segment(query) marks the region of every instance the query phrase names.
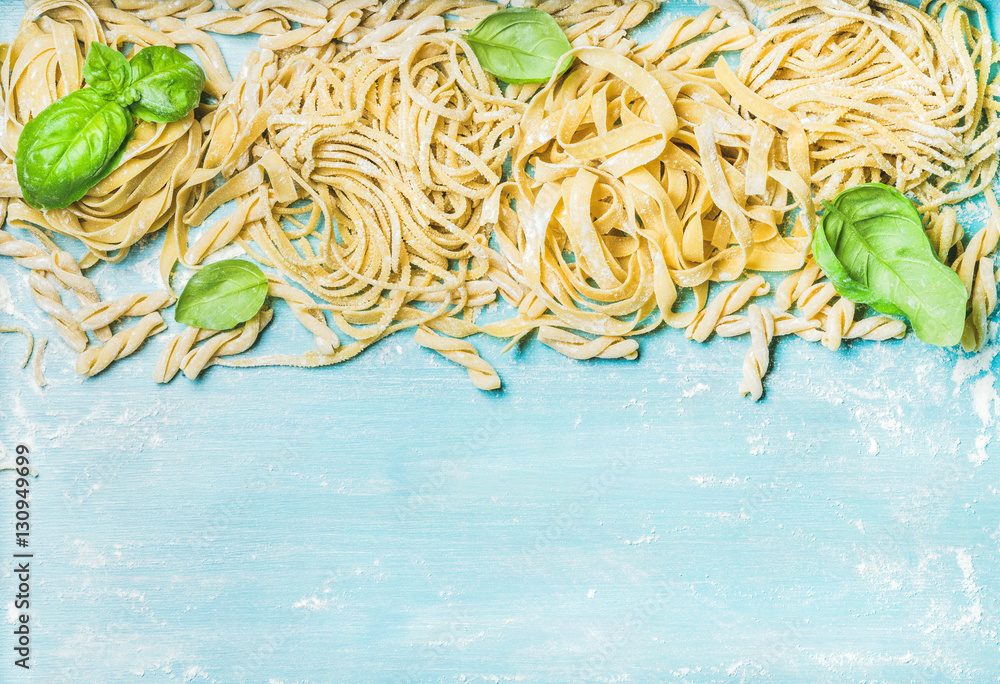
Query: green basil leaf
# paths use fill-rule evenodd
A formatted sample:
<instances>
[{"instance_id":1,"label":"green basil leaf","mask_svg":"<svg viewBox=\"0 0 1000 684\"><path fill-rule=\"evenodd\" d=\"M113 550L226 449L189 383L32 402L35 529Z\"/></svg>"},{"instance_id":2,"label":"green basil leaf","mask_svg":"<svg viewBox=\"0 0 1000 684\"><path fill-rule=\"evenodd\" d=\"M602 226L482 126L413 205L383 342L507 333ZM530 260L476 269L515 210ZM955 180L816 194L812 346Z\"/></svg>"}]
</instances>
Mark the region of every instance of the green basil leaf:
<instances>
[{"instance_id":1,"label":"green basil leaf","mask_svg":"<svg viewBox=\"0 0 1000 684\"><path fill-rule=\"evenodd\" d=\"M564 58L571 46L564 32L549 14L535 8L507 8L486 16L471 32L464 36L484 69L488 72L509 83L536 83L548 81L554 73L558 75L566 71L572 62L572 58Z\"/></svg>"},{"instance_id":2,"label":"green basil leaf","mask_svg":"<svg viewBox=\"0 0 1000 684\"><path fill-rule=\"evenodd\" d=\"M268 291L267 279L258 266L250 261L239 259L231 259L213 263L196 272L186 285L176 304L175 319L179 322L191 326L213 330L227 330L250 319L258 313L263 305Z\"/></svg>"},{"instance_id":3,"label":"green basil leaf","mask_svg":"<svg viewBox=\"0 0 1000 684\"><path fill-rule=\"evenodd\" d=\"M864 184L841 192L832 203L825 203L826 211L814 235L812 245L814 257L839 294L853 301L870 305L880 312L906 316L920 339L930 344L949 346L959 343L964 328L966 308L966 289L957 274L938 260L924 231L920 216L912 202L894 188L880 184Z\"/></svg>"},{"instance_id":4,"label":"green basil leaf","mask_svg":"<svg viewBox=\"0 0 1000 684\"><path fill-rule=\"evenodd\" d=\"M131 60L132 85L138 97L130 110L140 119L157 123L168 123L182 118L198 104L205 82L205 73L198 64L176 49L165 46L150 46L139 51Z\"/></svg>"},{"instance_id":5,"label":"green basil leaf","mask_svg":"<svg viewBox=\"0 0 1000 684\"><path fill-rule=\"evenodd\" d=\"M127 106L135 100L135 93L130 89L131 71L129 63L121 53L97 42L92 42L83 69L83 77L89 85L107 99L113 99L123 106Z\"/></svg>"},{"instance_id":6,"label":"green basil leaf","mask_svg":"<svg viewBox=\"0 0 1000 684\"><path fill-rule=\"evenodd\" d=\"M115 101L109 101L93 88L85 88L70 93L47 107L25 126L19 138L15 159L18 180L25 200L38 209L63 208L83 197L88 190L109 174L117 165L133 132L133 117Z\"/></svg>"}]
</instances>

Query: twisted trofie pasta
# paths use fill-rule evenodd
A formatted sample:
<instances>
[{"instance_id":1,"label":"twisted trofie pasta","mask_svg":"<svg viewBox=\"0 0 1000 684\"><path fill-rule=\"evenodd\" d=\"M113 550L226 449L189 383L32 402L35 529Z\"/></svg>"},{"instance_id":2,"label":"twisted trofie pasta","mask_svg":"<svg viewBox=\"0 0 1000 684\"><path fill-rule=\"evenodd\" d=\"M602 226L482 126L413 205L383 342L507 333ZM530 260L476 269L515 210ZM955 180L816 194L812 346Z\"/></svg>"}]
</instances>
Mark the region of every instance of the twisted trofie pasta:
<instances>
[{"instance_id":1,"label":"twisted trofie pasta","mask_svg":"<svg viewBox=\"0 0 1000 684\"><path fill-rule=\"evenodd\" d=\"M601 337L594 339L589 339L572 333L563 329L549 326L541 326L538 331L538 340L542 343L571 358L582 360L597 358L609 359L622 358L633 360L638 358L638 344L635 340L618 337Z\"/></svg>"},{"instance_id":2,"label":"twisted trofie pasta","mask_svg":"<svg viewBox=\"0 0 1000 684\"><path fill-rule=\"evenodd\" d=\"M64 305L55 282L55 278L50 274L40 271L33 271L29 277L28 282L31 295L38 306L43 311L51 318L53 325L60 336L74 351L81 353L87 348L89 341L76 318Z\"/></svg>"},{"instance_id":3,"label":"twisted trofie pasta","mask_svg":"<svg viewBox=\"0 0 1000 684\"><path fill-rule=\"evenodd\" d=\"M441 337L425 326L420 326L415 334L415 340L419 345L437 352L449 360L466 368L469 376L475 386L482 390L495 390L501 388L501 381L499 376L490 364L479 356L478 351L469 343L463 340Z\"/></svg>"},{"instance_id":4,"label":"twisted trofie pasta","mask_svg":"<svg viewBox=\"0 0 1000 684\"><path fill-rule=\"evenodd\" d=\"M120 331L102 346L90 347L78 356L76 364L76 369L79 374L89 376L96 375L108 367L111 363L128 356L135 352L148 338L166 329L166 325L162 317L157 311L144 316L135 326Z\"/></svg>"},{"instance_id":5,"label":"twisted trofie pasta","mask_svg":"<svg viewBox=\"0 0 1000 684\"><path fill-rule=\"evenodd\" d=\"M174 295L168 291L163 290L152 293L129 295L113 301L104 301L86 305L76 312L75 317L83 331L93 330L108 326L123 317L130 316L144 316L159 310L171 304L175 301Z\"/></svg>"},{"instance_id":6,"label":"twisted trofie pasta","mask_svg":"<svg viewBox=\"0 0 1000 684\"><path fill-rule=\"evenodd\" d=\"M769 346L775 333L775 321L771 312L752 303L748 308L747 315L751 340L751 347L746 356L743 365L743 379L740 385L740 392L751 397L755 401L759 400L763 393L763 386L762 381L770 366L770 355Z\"/></svg>"},{"instance_id":7,"label":"twisted trofie pasta","mask_svg":"<svg viewBox=\"0 0 1000 684\"><path fill-rule=\"evenodd\" d=\"M180 371L183 360L198 342L202 341L218 332L189 326L184 331L171 337L166 346L161 352L154 370L154 380L158 383L169 383Z\"/></svg>"},{"instance_id":8,"label":"twisted trofie pasta","mask_svg":"<svg viewBox=\"0 0 1000 684\"><path fill-rule=\"evenodd\" d=\"M261 332L271 321L273 317L273 311L266 307L248 321L234 329L216 334L208 338L198 347L187 352L179 364L180 368L189 379L194 380L209 366L221 357L239 354L250 348L257 340Z\"/></svg>"}]
</instances>

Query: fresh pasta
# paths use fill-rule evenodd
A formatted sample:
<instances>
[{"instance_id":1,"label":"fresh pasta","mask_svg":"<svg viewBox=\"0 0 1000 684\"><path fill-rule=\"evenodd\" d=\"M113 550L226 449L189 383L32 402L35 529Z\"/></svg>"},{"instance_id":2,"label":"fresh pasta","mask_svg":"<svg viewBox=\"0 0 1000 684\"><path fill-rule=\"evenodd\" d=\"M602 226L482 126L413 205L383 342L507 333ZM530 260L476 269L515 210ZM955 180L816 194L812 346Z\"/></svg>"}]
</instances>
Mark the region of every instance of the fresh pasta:
<instances>
[{"instance_id":1,"label":"fresh pasta","mask_svg":"<svg viewBox=\"0 0 1000 684\"><path fill-rule=\"evenodd\" d=\"M848 340L899 339L908 329L900 319L870 312L838 294L809 251L820 203L859 183L882 182L916 198L932 249L960 278L968 295L962 348L974 352L985 343L998 296L994 252L1000 239L1000 210L991 191L1000 152L1000 93L990 69L1000 59L982 7L972 0L927 0L918 8L890 0L771 0L758 3L768 16L760 29L730 0L668 25L650 44L638 45L629 33L659 8L653 0L526 0L517 4L550 13L569 39L574 64L560 79L505 87L483 69L460 33L505 4L479 0L228 0L228 10L206 0L42 0L30 3L15 40L1 50L0 93L6 106L0 133L0 215L25 238L0 229L0 252L26 269L31 296L78 358L77 371L94 376L167 328L161 313L176 301L171 278L178 267L196 271L235 244L267 269L267 289L312 336L313 348L294 353L243 358L277 313L270 307L228 332L189 327L169 338L156 363L154 381L168 383L180 372L193 381L211 366L329 366L347 361L387 336L412 328L416 342L464 368L476 388L498 390L502 379L468 338L480 334L507 340L505 352L529 337L572 359L639 359L639 336L663 327L682 329L689 340L748 336L740 393L761 399L774 340L791 334L837 351ZM53 101L83 86L84 55L93 41L133 54L147 45L190 46L206 73L205 96L193 112L170 124L138 123L117 168L67 209L35 210L20 197L13 160L22 127ZM159 265L165 289L103 301L86 271L99 262L119 263L143 237L163 234ZM212 35L257 34L258 45L233 77ZM968 237L951 205L985 191L992 217L985 228ZM502 299L514 310L507 318L481 324L481 311ZM86 255L76 260L52 238L56 234L81 243ZM740 54L737 67L720 54Z\"/></svg>"}]
</instances>

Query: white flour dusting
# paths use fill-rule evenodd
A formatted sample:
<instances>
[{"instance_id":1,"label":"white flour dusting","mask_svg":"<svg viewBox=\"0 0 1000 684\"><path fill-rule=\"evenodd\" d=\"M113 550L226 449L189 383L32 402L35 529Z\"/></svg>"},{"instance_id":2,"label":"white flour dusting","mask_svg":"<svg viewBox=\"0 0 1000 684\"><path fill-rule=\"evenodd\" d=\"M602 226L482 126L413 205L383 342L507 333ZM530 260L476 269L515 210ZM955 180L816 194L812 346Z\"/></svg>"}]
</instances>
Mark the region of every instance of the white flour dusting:
<instances>
[{"instance_id":1,"label":"white flour dusting","mask_svg":"<svg viewBox=\"0 0 1000 684\"><path fill-rule=\"evenodd\" d=\"M969 389L973 410L983 426L973 442L973 449L968 455L969 461L976 466L980 466L988 460L989 456L987 449L997 432L996 419L1000 414L1000 395L997 391L995 374L991 370L999 348L997 342L998 328L996 323L990 323L988 341L982 350L976 354L960 356L952 372L952 380L955 385L953 396L959 396L969 381L974 379Z\"/></svg>"},{"instance_id":2,"label":"white flour dusting","mask_svg":"<svg viewBox=\"0 0 1000 684\"><path fill-rule=\"evenodd\" d=\"M8 282L4 276L0 274L0 313L6 314L26 322L29 322L28 318L17 310L15 306L11 290Z\"/></svg>"},{"instance_id":3,"label":"white flour dusting","mask_svg":"<svg viewBox=\"0 0 1000 684\"><path fill-rule=\"evenodd\" d=\"M975 581L973 564L971 555L965 549L955 549L956 561L963 574L962 584L963 592L971 601L970 605L965 609L956 625L956 629L964 629L981 622L983 615L983 609L980 599L976 596L980 589Z\"/></svg>"}]
</instances>

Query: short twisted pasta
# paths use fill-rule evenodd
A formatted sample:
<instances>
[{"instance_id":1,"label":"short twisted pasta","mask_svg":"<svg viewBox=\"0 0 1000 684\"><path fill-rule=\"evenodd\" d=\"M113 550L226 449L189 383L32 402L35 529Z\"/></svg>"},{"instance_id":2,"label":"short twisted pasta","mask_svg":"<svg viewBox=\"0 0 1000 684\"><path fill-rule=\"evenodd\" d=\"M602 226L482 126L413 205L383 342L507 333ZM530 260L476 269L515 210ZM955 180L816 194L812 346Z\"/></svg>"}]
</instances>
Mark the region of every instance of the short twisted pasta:
<instances>
[{"instance_id":1,"label":"short twisted pasta","mask_svg":"<svg viewBox=\"0 0 1000 684\"><path fill-rule=\"evenodd\" d=\"M180 333L172 336L159 356L154 371L154 380L158 383L169 383L180 370L183 360L196 344L216 334L218 332L190 326Z\"/></svg>"},{"instance_id":2,"label":"short twisted pasta","mask_svg":"<svg viewBox=\"0 0 1000 684\"><path fill-rule=\"evenodd\" d=\"M473 345L463 340L447 338L438 335L425 326L420 326L415 333L415 340L419 345L437 352L449 360L466 368L469 376L475 386L482 390L495 390L501 388L501 380L494 368L486 361L480 357L478 352Z\"/></svg>"},{"instance_id":3,"label":"short twisted pasta","mask_svg":"<svg viewBox=\"0 0 1000 684\"><path fill-rule=\"evenodd\" d=\"M59 335L74 351L81 353L87 348L89 341L73 314L67 309L63 303L53 276L43 271L33 271L28 278L29 289L32 297L36 303L51 319L54 327Z\"/></svg>"},{"instance_id":4,"label":"short twisted pasta","mask_svg":"<svg viewBox=\"0 0 1000 684\"><path fill-rule=\"evenodd\" d=\"M826 310L824 318L824 333L821 341L827 348L836 351L839 347L846 334L853 326L856 309L853 302L845 298L841 298Z\"/></svg>"},{"instance_id":5,"label":"short twisted pasta","mask_svg":"<svg viewBox=\"0 0 1000 684\"><path fill-rule=\"evenodd\" d=\"M775 322L770 310L752 304L748 307L747 316L749 324L751 340L751 347L744 360L743 367L743 379L740 385L740 392L744 395L749 395L755 402L763 396L763 378L768 371L770 364L770 355L769 346L775 332Z\"/></svg>"},{"instance_id":6,"label":"short twisted pasta","mask_svg":"<svg viewBox=\"0 0 1000 684\"><path fill-rule=\"evenodd\" d=\"M239 354L247 350L255 343L263 329L270 323L273 317L273 309L265 308L248 321L232 330L226 331L210 337L199 346L191 350L185 355L180 364L180 368L189 379L194 380L208 367L221 357Z\"/></svg>"},{"instance_id":7,"label":"short twisted pasta","mask_svg":"<svg viewBox=\"0 0 1000 684\"><path fill-rule=\"evenodd\" d=\"M109 326L120 318L127 317L144 316L171 305L176 298L171 292L164 290L151 293L129 295L110 302L106 301L86 305L76 312L75 317L79 323L82 330L87 331Z\"/></svg>"},{"instance_id":8,"label":"short twisted pasta","mask_svg":"<svg viewBox=\"0 0 1000 684\"><path fill-rule=\"evenodd\" d=\"M282 277L268 273L268 293L271 297L283 299L291 310L294 316L313 334L317 350L322 353L331 354L340 346L340 341L337 335L328 325L322 310L316 308L316 303L310 295L302 290L291 286Z\"/></svg>"},{"instance_id":9,"label":"short twisted pasta","mask_svg":"<svg viewBox=\"0 0 1000 684\"><path fill-rule=\"evenodd\" d=\"M873 341L881 341L902 338L906 332L906 324L898 319L883 315L876 315L863 318L854 322L848 331L843 335L844 339L863 339Z\"/></svg>"},{"instance_id":10,"label":"short twisted pasta","mask_svg":"<svg viewBox=\"0 0 1000 684\"><path fill-rule=\"evenodd\" d=\"M122 330L114 335L102 346L89 348L78 356L76 364L76 369L78 373L89 377L100 373L115 361L126 357L132 354L150 337L166 329L166 325L162 317L157 311L142 317L135 326Z\"/></svg>"},{"instance_id":11,"label":"short twisted pasta","mask_svg":"<svg viewBox=\"0 0 1000 684\"><path fill-rule=\"evenodd\" d=\"M538 330L538 340L551 348L568 357L580 360L598 358L607 359L622 358L633 360L638 358L638 342L630 338L604 336L593 339L588 339L563 329L550 326L541 326Z\"/></svg>"},{"instance_id":12,"label":"short twisted pasta","mask_svg":"<svg viewBox=\"0 0 1000 684\"><path fill-rule=\"evenodd\" d=\"M752 275L747 280L727 286L719 294L715 296L686 329L686 336L690 339L700 342L706 341L710 336L721 319L732 314L741 309L754 298L768 294L770 287L766 281L759 275Z\"/></svg>"},{"instance_id":13,"label":"short twisted pasta","mask_svg":"<svg viewBox=\"0 0 1000 684\"><path fill-rule=\"evenodd\" d=\"M783 336L793 334L810 341L820 340L819 321L801 318L788 313L771 311L771 315L774 322L774 337ZM751 330L751 322L748 316L731 315L720 319L715 331L720 337L734 337L748 334Z\"/></svg>"}]
</instances>

